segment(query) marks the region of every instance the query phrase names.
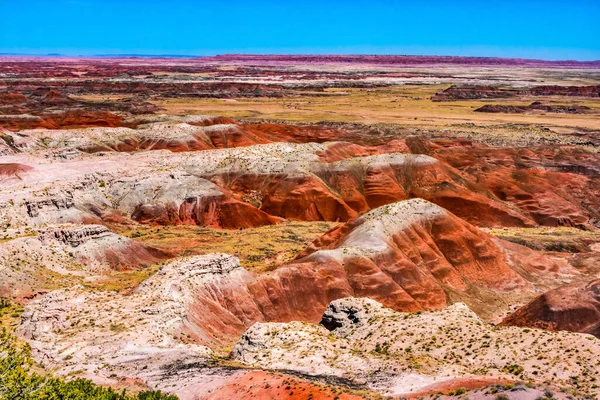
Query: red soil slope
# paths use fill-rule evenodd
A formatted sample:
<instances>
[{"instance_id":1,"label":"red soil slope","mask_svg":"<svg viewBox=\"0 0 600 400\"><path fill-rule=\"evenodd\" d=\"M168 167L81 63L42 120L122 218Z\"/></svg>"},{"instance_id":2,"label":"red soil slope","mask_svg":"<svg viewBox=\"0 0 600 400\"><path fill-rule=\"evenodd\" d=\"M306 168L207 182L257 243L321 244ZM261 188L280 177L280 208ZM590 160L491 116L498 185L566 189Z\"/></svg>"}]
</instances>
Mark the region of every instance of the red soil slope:
<instances>
[{"instance_id":1,"label":"red soil slope","mask_svg":"<svg viewBox=\"0 0 600 400\"><path fill-rule=\"evenodd\" d=\"M600 337L600 280L596 280L586 284L580 283L564 286L546 293L535 299L525 306L519 309L504 320L502 324L544 329L557 331L562 330L587 333Z\"/></svg>"},{"instance_id":2,"label":"red soil slope","mask_svg":"<svg viewBox=\"0 0 600 400\"><path fill-rule=\"evenodd\" d=\"M230 228L235 229L256 227L266 225L272 225L282 221L282 219L268 214L247 203L222 196L208 198L188 198L178 207L174 205L139 205L130 217L137 222L164 225L177 225L181 224L196 225L218 228Z\"/></svg>"},{"instance_id":3,"label":"red soil slope","mask_svg":"<svg viewBox=\"0 0 600 400\"><path fill-rule=\"evenodd\" d=\"M231 173L224 175L204 176L224 189L240 196L249 193L260 193L262 200L260 209L271 215L290 219L307 220L347 221L373 208L396 201L417 197L431 201L480 226L534 226L533 220L508 207L496 198L460 176L457 171L431 158L420 159L411 156L405 160L357 159L342 163L323 164L315 168L315 173L298 175L278 174L245 174L241 171L233 177Z\"/></svg>"},{"instance_id":4,"label":"red soil slope","mask_svg":"<svg viewBox=\"0 0 600 400\"><path fill-rule=\"evenodd\" d=\"M364 398L359 396L345 393L337 393L333 388L321 385L316 385L305 380L288 376L260 371L253 371L245 374L241 377L237 376L218 389L206 398L206 400L228 400L232 399L247 400L263 400L280 399L303 400L307 399L320 400L358 400Z\"/></svg>"},{"instance_id":5,"label":"red soil slope","mask_svg":"<svg viewBox=\"0 0 600 400\"><path fill-rule=\"evenodd\" d=\"M525 216L544 226L572 226L586 228L600 222L600 162L597 155L578 148L567 146L542 146L530 148L501 148L478 145L468 141L439 141L433 144L429 143L430 154L451 166L458 169L464 178L468 179L500 201L511 203Z\"/></svg>"},{"instance_id":6,"label":"red soil slope","mask_svg":"<svg viewBox=\"0 0 600 400\"><path fill-rule=\"evenodd\" d=\"M10 178L15 178L20 179L20 175L25 173L28 171L32 170L32 167L23 164L15 163L0 163L0 180Z\"/></svg>"}]
</instances>

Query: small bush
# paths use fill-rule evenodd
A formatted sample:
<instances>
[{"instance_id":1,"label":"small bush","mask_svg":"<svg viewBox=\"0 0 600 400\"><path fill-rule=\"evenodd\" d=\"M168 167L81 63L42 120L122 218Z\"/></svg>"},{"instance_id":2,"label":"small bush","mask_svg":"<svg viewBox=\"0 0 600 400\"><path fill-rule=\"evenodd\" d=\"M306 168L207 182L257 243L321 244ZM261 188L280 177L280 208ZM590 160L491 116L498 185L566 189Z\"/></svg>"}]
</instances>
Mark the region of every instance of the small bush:
<instances>
[{"instance_id":1,"label":"small bush","mask_svg":"<svg viewBox=\"0 0 600 400\"><path fill-rule=\"evenodd\" d=\"M523 371L524 370L521 366L514 364L510 365L508 365L504 367L504 371L505 371L514 375L520 375Z\"/></svg>"},{"instance_id":2,"label":"small bush","mask_svg":"<svg viewBox=\"0 0 600 400\"><path fill-rule=\"evenodd\" d=\"M450 396L458 396L467 393L467 390L464 388L458 388L458 389L451 391L447 394Z\"/></svg>"}]
</instances>

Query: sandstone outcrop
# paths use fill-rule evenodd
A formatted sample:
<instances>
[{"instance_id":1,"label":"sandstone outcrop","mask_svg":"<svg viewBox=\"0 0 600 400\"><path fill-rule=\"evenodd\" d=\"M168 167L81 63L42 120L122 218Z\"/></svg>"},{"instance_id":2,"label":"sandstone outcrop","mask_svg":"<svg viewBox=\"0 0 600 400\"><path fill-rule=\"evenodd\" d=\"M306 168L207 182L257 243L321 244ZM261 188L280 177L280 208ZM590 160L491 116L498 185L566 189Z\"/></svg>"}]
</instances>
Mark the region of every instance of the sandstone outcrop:
<instances>
[{"instance_id":1,"label":"sandstone outcrop","mask_svg":"<svg viewBox=\"0 0 600 400\"><path fill-rule=\"evenodd\" d=\"M60 375L75 374L86 377L102 384L118 384L121 379L135 379L150 387L178 394L183 399L192 400L198 395L235 375L236 371L211 366L212 351L205 347L185 342L177 334L180 325L185 316L184 299L178 296L179 290L175 287L157 291L151 287L126 297L110 291L89 292L79 286L66 290L56 291L30 303L23 315L19 334L31 343L34 355L40 364L47 368L52 368ZM85 363L84 371L80 368Z\"/></svg>"},{"instance_id":2,"label":"sandstone outcrop","mask_svg":"<svg viewBox=\"0 0 600 400\"><path fill-rule=\"evenodd\" d=\"M99 225L87 225L83 226L63 226L44 230L40 235L40 239L43 245L50 245L55 241L68 247L73 254L76 262L94 268L93 265L104 265L114 269L125 269L148 265L171 257L171 255L161 250L146 246L131 239L120 236L109 231L106 227Z\"/></svg>"},{"instance_id":3,"label":"sandstone outcrop","mask_svg":"<svg viewBox=\"0 0 600 400\"><path fill-rule=\"evenodd\" d=\"M74 163L75 169L63 169L53 177L43 172L47 169L29 167L11 174L2 180L5 187L0 198L0 209L4 211L0 222L5 226L39 226L44 224L67 223L97 224L102 223L132 223L136 221L141 223L167 225L189 224L223 228L243 228L274 224L283 220L265 212L246 202L238 200L209 181L180 171L171 173L140 171L138 166L121 174L116 174L115 166L110 166L111 172L100 175L81 174L76 166L89 167L88 162ZM53 184L52 189L48 189L48 177ZM11 191L6 188L16 186L21 189Z\"/></svg>"}]
</instances>

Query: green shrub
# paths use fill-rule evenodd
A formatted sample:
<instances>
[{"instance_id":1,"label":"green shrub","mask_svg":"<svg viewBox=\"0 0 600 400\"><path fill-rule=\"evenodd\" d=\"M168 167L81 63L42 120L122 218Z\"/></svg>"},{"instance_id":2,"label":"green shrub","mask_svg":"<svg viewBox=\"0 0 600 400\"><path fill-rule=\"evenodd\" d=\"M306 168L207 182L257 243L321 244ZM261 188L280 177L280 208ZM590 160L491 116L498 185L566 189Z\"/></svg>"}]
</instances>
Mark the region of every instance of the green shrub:
<instances>
[{"instance_id":1,"label":"green shrub","mask_svg":"<svg viewBox=\"0 0 600 400\"><path fill-rule=\"evenodd\" d=\"M512 365L506 365L508 366L504 367L504 371L505 371L514 375L519 375L523 372L524 368L518 365L514 364Z\"/></svg>"}]
</instances>

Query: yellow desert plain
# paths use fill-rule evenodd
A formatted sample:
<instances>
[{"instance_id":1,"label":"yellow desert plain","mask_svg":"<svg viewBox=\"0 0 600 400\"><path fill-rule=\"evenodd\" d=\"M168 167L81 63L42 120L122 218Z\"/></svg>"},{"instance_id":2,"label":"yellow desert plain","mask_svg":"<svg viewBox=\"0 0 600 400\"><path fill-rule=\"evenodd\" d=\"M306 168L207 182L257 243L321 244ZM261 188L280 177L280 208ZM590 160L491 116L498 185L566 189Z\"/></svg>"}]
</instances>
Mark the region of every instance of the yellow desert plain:
<instances>
[{"instance_id":1,"label":"yellow desert plain","mask_svg":"<svg viewBox=\"0 0 600 400\"><path fill-rule=\"evenodd\" d=\"M180 98L160 100L155 103L166 109L168 113L178 115L200 114L215 115L252 120L275 120L310 123L323 122L344 122L369 124L388 123L428 127L436 127L470 123L485 126L503 124L534 124L540 126L570 130L575 129L597 129L600 110L600 99L575 100L557 96L529 98L490 99L444 102L434 102L429 99L439 91L446 89L449 85L401 85L392 87L361 89L354 88L342 89L325 89L324 92L303 93L298 98L240 98L236 99ZM473 111L486 104L527 105L535 100L547 104L574 104L588 106L593 110L588 114L526 114L482 113Z\"/></svg>"}]
</instances>

